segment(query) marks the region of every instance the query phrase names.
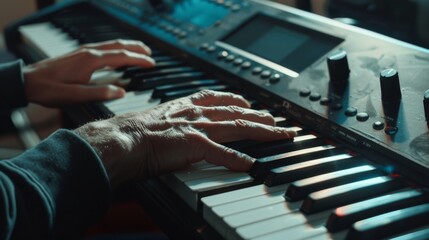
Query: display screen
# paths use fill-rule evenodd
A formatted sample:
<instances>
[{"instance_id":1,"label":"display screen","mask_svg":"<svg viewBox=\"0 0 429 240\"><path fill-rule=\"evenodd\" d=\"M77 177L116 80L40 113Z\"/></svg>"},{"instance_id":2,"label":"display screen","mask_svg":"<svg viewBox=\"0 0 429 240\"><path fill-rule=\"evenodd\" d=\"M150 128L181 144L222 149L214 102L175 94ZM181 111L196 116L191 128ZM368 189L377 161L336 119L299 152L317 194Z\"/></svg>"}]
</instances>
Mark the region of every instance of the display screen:
<instances>
[{"instance_id":1,"label":"display screen","mask_svg":"<svg viewBox=\"0 0 429 240\"><path fill-rule=\"evenodd\" d=\"M221 40L228 44L236 47L297 72L300 72L324 55L344 40L343 39L332 36L294 24L264 15L257 15L251 19Z\"/></svg>"}]
</instances>

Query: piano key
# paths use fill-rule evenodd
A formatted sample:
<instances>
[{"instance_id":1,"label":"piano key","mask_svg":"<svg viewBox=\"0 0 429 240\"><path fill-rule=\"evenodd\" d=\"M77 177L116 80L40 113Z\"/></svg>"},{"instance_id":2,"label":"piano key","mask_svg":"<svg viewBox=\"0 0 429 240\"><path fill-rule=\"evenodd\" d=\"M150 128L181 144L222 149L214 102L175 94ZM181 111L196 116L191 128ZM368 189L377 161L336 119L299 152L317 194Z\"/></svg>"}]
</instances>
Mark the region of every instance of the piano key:
<instances>
[{"instance_id":1,"label":"piano key","mask_svg":"<svg viewBox=\"0 0 429 240\"><path fill-rule=\"evenodd\" d=\"M265 180L265 184L271 186L285 183L289 183L296 180L339 170L353 167L369 163L361 157L353 157L352 155L345 153L341 153L336 155L332 154L331 156L327 157L320 158L277 168L271 169Z\"/></svg>"},{"instance_id":2,"label":"piano key","mask_svg":"<svg viewBox=\"0 0 429 240\"><path fill-rule=\"evenodd\" d=\"M393 240L427 240L429 235L429 225L425 226L424 226L416 230L402 234L393 238L390 239Z\"/></svg>"},{"instance_id":3,"label":"piano key","mask_svg":"<svg viewBox=\"0 0 429 240\"><path fill-rule=\"evenodd\" d=\"M400 178L394 178L381 176L339 186L318 191L310 194L304 201L300 209L305 213L309 214L340 206L358 201L363 200L386 193L394 191L405 187L405 182Z\"/></svg>"},{"instance_id":4,"label":"piano key","mask_svg":"<svg viewBox=\"0 0 429 240\"><path fill-rule=\"evenodd\" d=\"M143 68L135 66L125 68L123 72L123 78L130 78L136 74L142 72L143 72L154 69L157 70L167 68L180 67L184 65L185 64L181 61L174 60L172 61L166 61L156 62L156 66L154 68L148 69ZM154 51L153 49L150 50Z\"/></svg>"},{"instance_id":5,"label":"piano key","mask_svg":"<svg viewBox=\"0 0 429 240\"><path fill-rule=\"evenodd\" d=\"M194 179L189 181L181 182L174 173L164 175L162 179L168 186L176 191L180 196L190 207L196 211L200 210L199 202L200 198L205 196L232 190L249 186L253 185L253 179L248 174L239 172L234 172L228 171L228 173L214 176L210 176L205 178ZM219 171L223 171L221 168Z\"/></svg>"},{"instance_id":6,"label":"piano key","mask_svg":"<svg viewBox=\"0 0 429 240\"><path fill-rule=\"evenodd\" d=\"M203 217L222 234L226 234L225 230L226 230L224 223L221 219L225 216L234 213L231 211L244 211L252 207L251 203L261 205L266 201L275 203L278 202L284 202L284 199L280 196L287 186L285 185L269 188L263 185L258 185L249 187L208 197L202 198L203 208ZM234 205L238 202L245 202L236 209Z\"/></svg>"},{"instance_id":7,"label":"piano key","mask_svg":"<svg viewBox=\"0 0 429 240\"><path fill-rule=\"evenodd\" d=\"M183 73L194 72L196 71L195 68L191 67L176 67L174 68L165 68L154 70L150 70L139 73L136 74L132 76L133 81L137 81L149 78L157 77L161 77L170 74L174 74Z\"/></svg>"},{"instance_id":8,"label":"piano key","mask_svg":"<svg viewBox=\"0 0 429 240\"><path fill-rule=\"evenodd\" d=\"M336 147L332 145L321 145L317 146L317 144L313 147L310 144L303 144L300 146L305 146L306 148L301 149L297 150L290 150L285 147L285 153L265 157L257 159L250 170L250 175L257 179L265 178L269 173L271 169L282 166L289 165L304 161L322 157L328 156L339 153L343 153L343 149L336 149ZM307 147L305 145L309 145L311 146ZM295 137L294 141L295 143L296 139Z\"/></svg>"},{"instance_id":9,"label":"piano key","mask_svg":"<svg viewBox=\"0 0 429 240\"><path fill-rule=\"evenodd\" d=\"M370 218L360 221L355 223L347 236L347 239L369 239L378 239L385 238L396 235L402 232L406 232L407 230L417 228L429 224L429 218L427 217L429 213L429 203L419 205L394 211Z\"/></svg>"},{"instance_id":10,"label":"piano key","mask_svg":"<svg viewBox=\"0 0 429 240\"><path fill-rule=\"evenodd\" d=\"M255 158L261 158L274 155L279 155L288 152L302 149L315 146L328 145L324 139L320 138L313 134L309 134L307 130L303 130L298 133L299 135L294 137L293 139L280 140L276 141L259 143L257 146L252 146L248 148L243 148L239 150Z\"/></svg>"},{"instance_id":11,"label":"piano key","mask_svg":"<svg viewBox=\"0 0 429 240\"><path fill-rule=\"evenodd\" d=\"M382 171L372 166L368 165L364 165L347 169L324 174L296 181L291 183L288 188L286 192L285 197L288 201L296 201L301 200L311 193L320 190L337 186L377 176L381 176L387 174Z\"/></svg>"},{"instance_id":12,"label":"piano key","mask_svg":"<svg viewBox=\"0 0 429 240\"><path fill-rule=\"evenodd\" d=\"M210 86L214 85L221 84L218 80L208 79L206 80L198 80L187 82L174 84L170 84L161 86L155 87L152 95L152 98L160 98L164 97L166 93L172 91L176 91L195 87Z\"/></svg>"},{"instance_id":13,"label":"piano key","mask_svg":"<svg viewBox=\"0 0 429 240\"><path fill-rule=\"evenodd\" d=\"M349 205L340 207L334 210L328 220L326 226L329 231L334 232L346 229L354 223L360 220L398 209L408 207L422 203L428 202L429 196L422 191L414 190L406 190L363 201Z\"/></svg>"},{"instance_id":14,"label":"piano key","mask_svg":"<svg viewBox=\"0 0 429 240\"><path fill-rule=\"evenodd\" d=\"M201 72L185 72L187 73L170 74L172 75L154 77L145 79L135 79L133 78L127 88L128 91L135 90L142 90L153 89L154 87L162 85L175 83L180 82L185 82L189 81L202 79L206 78L205 74Z\"/></svg>"}]
</instances>

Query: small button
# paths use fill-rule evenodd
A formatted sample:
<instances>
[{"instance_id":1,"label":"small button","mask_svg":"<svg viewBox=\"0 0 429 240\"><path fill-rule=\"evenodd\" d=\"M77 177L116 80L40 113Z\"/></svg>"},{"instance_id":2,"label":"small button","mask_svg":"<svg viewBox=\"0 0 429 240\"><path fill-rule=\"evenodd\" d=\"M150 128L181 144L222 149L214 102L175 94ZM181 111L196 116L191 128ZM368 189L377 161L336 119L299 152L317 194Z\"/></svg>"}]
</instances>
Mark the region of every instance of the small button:
<instances>
[{"instance_id":1,"label":"small button","mask_svg":"<svg viewBox=\"0 0 429 240\"><path fill-rule=\"evenodd\" d=\"M311 93L309 97L310 100L313 101L318 101L321 97L321 95L319 93L315 92L313 93Z\"/></svg>"},{"instance_id":2,"label":"small button","mask_svg":"<svg viewBox=\"0 0 429 240\"><path fill-rule=\"evenodd\" d=\"M251 67L251 63L248 61L246 61L242 63L241 68L246 69L250 68Z\"/></svg>"},{"instance_id":3,"label":"small button","mask_svg":"<svg viewBox=\"0 0 429 240\"><path fill-rule=\"evenodd\" d=\"M239 58L238 58L234 60L233 64L237 66L242 64L243 63L243 59Z\"/></svg>"},{"instance_id":4,"label":"small button","mask_svg":"<svg viewBox=\"0 0 429 240\"><path fill-rule=\"evenodd\" d=\"M254 69L253 67L252 73L255 75L257 75L261 73L262 72L262 68L260 67L255 67Z\"/></svg>"},{"instance_id":5,"label":"small button","mask_svg":"<svg viewBox=\"0 0 429 240\"><path fill-rule=\"evenodd\" d=\"M323 97L322 99L321 97L320 103L321 105L325 105L326 106L330 104L332 100L331 99L327 97Z\"/></svg>"},{"instance_id":6,"label":"small button","mask_svg":"<svg viewBox=\"0 0 429 240\"><path fill-rule=\"evenodd\" d=\"M239 11L241 8L241 6L237 4L234 4L233 7L232 5L230 9L234 12Z\"/></svg>"},{"instance_id":7,"label":"small button","mask_svg":"<svg viewBox=\"0 0 429 240\"><path fill-rule=\"evenodd\" d=\"M363 122L368 120L369 119L369 115L368 114L364 112L361 112L357 114L356 117L357 120Z\"/></svg>"},{"instance_id":8,"label":"small button","mask_svg":"<svg viewBox=\"0 0 429 240\"><path fill-rule=\"evenodd\" d=\"M175 28L172 32L174 33L172 34L179 35L182 31L182 30L178 28Z\"/></svg>"},{"instance_id":9,"label":"small button","mask_svg":"<svg viewBox=\"0 0 429 240\"><path fill-rule=\"evenodd\" d=\"M344 107L343 106L341 103L338 102L334 102L336 103L331 104L331 109L333 110L337 110L335 111L340 110Z\"/></svg>"},{"instance_id":10,"label":"small button","mask_svg":"<svg viewBox=\"0 0 429 240\"><path fill-rule=\"evenodd\" d=\"M203 43L200 45L200 49L205 50L210 46L209 43Z\"/></svg>"},{"instance_id":11,"label":"small button","mask_svg":"<svg viewBox=\"0 0 429 240\"><path fill-rule=\"evenodd\" d=\"M270 83L276 83L281 79L281 75L277 73L276 73L272 75L271 76L269 80Z\"/></svg>"},{"instance_id":12,"label":"small button","mask_svg":"<svg viewBox=\"0 0 429 240\"><path fill-rule=\"evenodd\" d=\"M378 130L382 130L384 127L384 123L380 121L377 121L373 123L373 129Z\"/></svg>"},{"instance_id":13,"label":"small button","mask_svg":"<svg viewBox=\"0 0 429 240\"><path fill-rule=\"evenodd\" d=\"M216 51L216 47L212 45L208 47L207 50L207 51L211 53L212 52Z\"/></svg>"},{"instance_id":14,"label":"small button","mask_svg":"<svg viewBox=\"0 0 429 240\"><path fill-rule=\"evenodd\" d=\"M299 95L305 97L310 95L311 94L311 90L307 88L303 88L305 89L301 89L299 94L301 94Z\"/></svg>"},{"instance_id":15,"label":"small button","mask_svg":"<svg viewBox=\"0 0 429 240\"><path fill-rule=\"evenodd\" d=\"M179 33L178 36L180 38L186 38L187 36L187 32L183 31ZM213 52L215 50L214 48ZM211 47L213 47L212 45Z\"/></svg>"},{"instance_id":16,"label":"small button","mask_svg":"<svg viewBox=\"0 0 429 240\"><path fill-rule=\"evenodd\" d=\"M235 56L231 54L232 55L228 55L225 60L228 62L230 62L234 60L235 58Z\"/></svg>"},{"instance_id":17,"label":"small button","mask_svg":"<svg viewBox=\"0 0 429 240\"><path fill-rule=\"evenodd\" d=\"M356 115L357 113L357 109L353 107L348 107L345 111L345 115L351 117Z\"/></svg>"},{"instance_id":18,"label":"small button","mask_svg":"<svg viewBox=\"0 0 429 240\"><path fill-rule=\"evenodd\" d=\"M267 70L263 70L265 71L262 71L261 76L261 78L265 79L270 77L271 75L271 71Z\"/></svg>"},{"instance_id":19,"label":"small button","mask_svg":"<svg viewBox=\"0 0 429 240\"><path fill-rule=\"evenodd\" d=\"M218 57L219 59L223 59L227 57L229 54L227 51L222 51L218 53Z\"/></svg>"},{"instance_id":20,"label":"small button","mask_svg":"<svg viewBox=\"0 0 429 240\"><path fill-rule=\"evenodd\" d=\"M391 126L387 126L384 130L387 135L395 135L398 131L398 127Z\"/></svg>"}]
</instances>

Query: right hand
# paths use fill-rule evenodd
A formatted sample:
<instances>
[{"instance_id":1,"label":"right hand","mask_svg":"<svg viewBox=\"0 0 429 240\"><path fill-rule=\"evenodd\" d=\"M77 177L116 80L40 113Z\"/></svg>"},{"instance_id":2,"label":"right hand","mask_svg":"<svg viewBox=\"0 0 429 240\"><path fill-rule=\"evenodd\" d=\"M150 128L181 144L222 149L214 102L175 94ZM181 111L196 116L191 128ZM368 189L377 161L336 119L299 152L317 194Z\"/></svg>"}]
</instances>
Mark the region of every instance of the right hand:
<instances>
[{"instance_id":1,"label":"right hand","mask_svg":"<svg viewBox=\"0 0 429 240\"><path fill-rule=\"evenodd\" d=\"M274 126L275 122L271 115L250 109L250 105L243 97L230 93L225 93L210 91L203 91L193 95L162 104L150 110L122 115L106 120L89 123L75 130L77 134L84 138L99 154L108 173L114 187L126 181L131 180L145 179L182 168L188 165L204 159L208 162L226 167L235 171L248 171L255 159L218 143L249 139L263 141L280 140L294 137L296 133L283 128Z\"/></svg>"}]
</instances>

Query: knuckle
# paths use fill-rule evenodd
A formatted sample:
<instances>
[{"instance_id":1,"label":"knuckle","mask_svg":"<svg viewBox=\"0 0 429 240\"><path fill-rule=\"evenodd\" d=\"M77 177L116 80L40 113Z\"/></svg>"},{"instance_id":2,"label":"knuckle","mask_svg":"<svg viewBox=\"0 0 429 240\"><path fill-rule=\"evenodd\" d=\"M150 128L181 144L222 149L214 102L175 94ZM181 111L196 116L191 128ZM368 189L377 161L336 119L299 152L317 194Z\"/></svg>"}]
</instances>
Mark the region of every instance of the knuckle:
<instances>
[{"instance_id":1,"label":"knuckle","mask_svg":"<svg viewBox=\"0 0 429 240\"><path fill-rule=\"evenodd\" d=\"M233 105L228 106L226 107L227 111L229 111L233 113L244 114L244 109L240 107Z\"/></svg>"},{"instance_id":2,"label":"knuckle","mask_svg":"<svg viewBox=\"0 0 429 240\"><path fill-rule=\"evenodd\" d=\"M235 119L234 122L235 126L238 127L243 128L247 128L251 126L251 123L249 121L242 119Z\"/></svg>"}]
</instances>

